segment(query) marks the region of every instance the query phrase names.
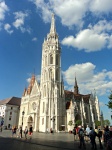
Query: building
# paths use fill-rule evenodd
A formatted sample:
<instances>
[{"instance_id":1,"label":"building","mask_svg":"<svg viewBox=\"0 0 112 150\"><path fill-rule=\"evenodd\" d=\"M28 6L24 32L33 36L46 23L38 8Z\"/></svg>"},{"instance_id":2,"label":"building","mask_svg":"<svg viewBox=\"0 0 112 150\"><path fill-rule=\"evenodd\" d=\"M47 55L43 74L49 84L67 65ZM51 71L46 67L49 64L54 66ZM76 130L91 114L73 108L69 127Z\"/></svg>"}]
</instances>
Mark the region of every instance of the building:
<instances>
[{"instance_id":1,"label":"building","mask_svg":"<svg viewBox=\"0 0 112 150\"><path fill-rule=\"evenodd\" d=\"M75 77L75 81L74 92L72 92L64 90L64 83L61 74L61 49L58 35L56 31L54 14L52 14L52 17L50 31L47 35L46 40L45 38L42 47L42 53L41 74L41 79L39 84L35 79L35 75L33 74L29 85L28 88L25 88L22 98L21 103L19 121L19 125L23 125L23 129L26 126L33 125L34 131L46 132L47 129L51 129L56 131L63 130L69 130L69 121L73 121L74 126L77 119L81 119L82 121L82 125L85 125L86 123L93 124L94 126L94 122L95 118L99 119L99 114L100 114L99 110L98 99L95 97L94 101L92 95L92 94L87 95L83 95L79 94L77 82ZM87 119L87 112L90 114Z\"/></svg>"},{"instance_id":2,"label":"building","mask_svg":"<svg viewBox=\"0 0 112 150\"><path fill-rule=\"evenodd\" d=\"M0 124L4 126L6 127L4 128L10 128L14 125L18 126L19 115L21 100L21 98L15 97L10 97L12 98L3 99L5 100L0 100L0 121L1 119Z\"/></svg>"}]
</instances>

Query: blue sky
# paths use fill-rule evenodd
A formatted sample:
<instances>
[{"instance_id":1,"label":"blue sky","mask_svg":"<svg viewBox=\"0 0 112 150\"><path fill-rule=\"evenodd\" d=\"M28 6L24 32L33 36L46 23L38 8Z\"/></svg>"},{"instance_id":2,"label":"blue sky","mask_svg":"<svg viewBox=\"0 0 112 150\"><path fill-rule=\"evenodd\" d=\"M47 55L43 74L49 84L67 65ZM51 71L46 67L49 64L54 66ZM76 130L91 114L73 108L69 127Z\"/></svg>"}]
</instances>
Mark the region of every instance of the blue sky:
<instances>
[{"instance_id":1,"label":"blue sky","mask_svg":"<svg viewBox=\"0 0 112 150\"><path fill-rule=\"evenodd\" d=\"M108 97L112 88L112 32L112 7L111 0L84 0L82 1L76 0L22 0L0 0L0 71L0 99L4 99L13 96L21 97L23 92L24 88L27 87L32 74L35 73L39 81L41 70L41 65L42 45L43 41L50 29L51 15L52 11L55 15L56 25L56 29L59 36L60 41L62 50L61 56L62 66L62 73L64 78L65 88L69 90L73 90L75 74L76 74L79 90L81 94L86 94L93 93L95 88L95 90L100 102L100 107L104 114L105 119L109 119L111 121L110 117L112 113L105 105L108 101Z\"/></svg>"}]
</instances>

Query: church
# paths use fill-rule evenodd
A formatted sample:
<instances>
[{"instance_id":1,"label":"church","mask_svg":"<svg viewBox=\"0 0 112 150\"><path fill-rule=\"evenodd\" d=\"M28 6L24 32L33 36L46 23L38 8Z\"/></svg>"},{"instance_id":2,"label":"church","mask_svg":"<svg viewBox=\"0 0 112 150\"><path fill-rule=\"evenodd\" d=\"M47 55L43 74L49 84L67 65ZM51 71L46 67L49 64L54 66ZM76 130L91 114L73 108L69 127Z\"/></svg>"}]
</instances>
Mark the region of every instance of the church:
<instances>
[{"instance_id":1,"label":"church","mask_svg":"<svg viewBox=\"0 0 112 150\"><path fill-rule=\"evenodd\" d=\"M72 91L68 91L64 89L64 82L61 73L61 46L60 44L58 35L56 31L54 14L52 14L50 31L47 35L47 36L44 40L42 47L41 78L39 83L36 79L35 75L33 74L29 85L26 89L25 87L21 100L20 113L19 118L19 122L18 126L23 126L23 130L24 129L26 125L28 128L32 124L34 132L35 131L42 132L46 132L47 129L52 130L56 132L63 130L69 131L72 128L76 125L77 120L81 120L81 124L84 126L88 125L91 126L95 127L95 120L99 120L100 122L100 113L99 102L97 97L95 93L86 95L80 94L78 87L77 81L75 76L74 83L74 89L72 93Z\"/></svg>"}]
</instances>

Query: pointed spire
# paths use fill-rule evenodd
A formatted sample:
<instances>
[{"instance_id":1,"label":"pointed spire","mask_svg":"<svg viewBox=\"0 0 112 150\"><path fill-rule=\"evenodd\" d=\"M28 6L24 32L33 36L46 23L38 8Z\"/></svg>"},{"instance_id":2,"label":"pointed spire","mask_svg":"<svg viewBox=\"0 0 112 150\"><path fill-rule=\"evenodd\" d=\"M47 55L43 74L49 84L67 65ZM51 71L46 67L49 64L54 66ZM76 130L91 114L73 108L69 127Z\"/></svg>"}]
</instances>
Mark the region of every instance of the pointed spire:
<instances>
[{"instance_id":1,"label":"pointed spire","mask_svg":"<svg viewBox=\"0 0 112 150\"><path fill-rule=\"evenodd\" d=\"M54 14L52 12L52 17L51 24L50 33L56 33L55 22Z\"/></svg>"},{"instance_id":2,"label":"pointed spire","mask_svg":"<svg viewBox=\"0 0 112 150\"><path fill-rule=\"evenodd\" d=\"M79 94L78 85L77 86L76 74L75 76L75 81L74 90L74 94Z\"/></svg>"}]
</instances>

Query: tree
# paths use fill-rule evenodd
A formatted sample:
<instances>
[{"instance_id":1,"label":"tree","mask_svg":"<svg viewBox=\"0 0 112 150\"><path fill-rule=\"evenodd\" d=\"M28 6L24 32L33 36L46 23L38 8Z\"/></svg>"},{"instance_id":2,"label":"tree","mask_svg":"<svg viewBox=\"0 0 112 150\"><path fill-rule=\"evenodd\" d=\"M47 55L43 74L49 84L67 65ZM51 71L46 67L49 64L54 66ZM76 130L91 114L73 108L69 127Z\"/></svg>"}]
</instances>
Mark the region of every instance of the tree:
<instances>
[{"instance_id":1,"label":"tree","mask_svg":"<svg viewBox=\"0 0 112 150\"><path fill-rule=\"evenodd\" d=\"M109 126L110 124L110 122L107 118L105 121L104 119L104 124L105 126Z\"/></svg>"},{"instance_id":2,"label":"tree","mask_svg":"<svg viewBox=\"0 0 112 150\"><path fill-rule=\"evenodd\" d=\"M109 109L112 109L112 90L111 92L108 98L109 98L109 101L107 105Z\"/></svg>"},{"instance_id":3,"label":"tree","mask_svg":"<svg viewBox=\"0 0 112 150\"><path fill-rule=\"evenodd\" d=\"M95 123L95 125L96 127L101 126L101 121L96 120Z\"/></svg>"},{"instance_id":4,"label":"tree","mask_svg":"<svg viewBox=\"0 0 112 150\"><path fill-rule=\"evenodd\" d=\"M78 125L81 125L82 123L82 121L81 120L77 120L75 123Z\"/></svg>"}]
</instances>

